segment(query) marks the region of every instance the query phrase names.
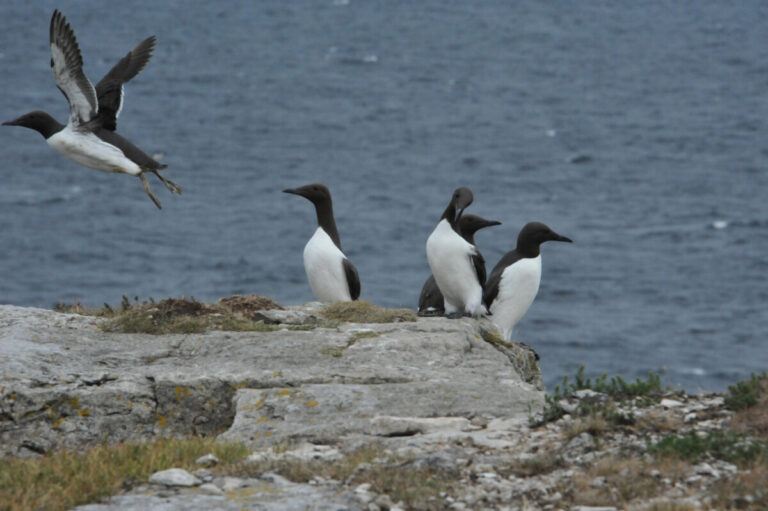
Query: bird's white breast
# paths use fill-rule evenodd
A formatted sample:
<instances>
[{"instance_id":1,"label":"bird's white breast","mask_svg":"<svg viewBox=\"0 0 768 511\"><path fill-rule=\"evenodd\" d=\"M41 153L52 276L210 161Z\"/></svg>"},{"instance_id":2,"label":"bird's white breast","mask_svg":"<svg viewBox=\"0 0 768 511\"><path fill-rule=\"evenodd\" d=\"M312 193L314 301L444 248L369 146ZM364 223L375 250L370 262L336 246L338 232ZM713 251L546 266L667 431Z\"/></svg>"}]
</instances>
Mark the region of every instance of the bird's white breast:
<instances>
[{"instance_id":1,"label":"bird's white breast","mask_svg":"<svg viewBox=\"0 0 768 511\"><path fill-rule=\"evenodd\" d=\"M464 311L477 315L484 313L482 305L482 288L478 280L471 257L477 253L476 248L456 233L447 221L442 219L429 237L426 244L427 259L436 282L445 299L446 312Z\"/></svg>"},{"instance_id":2,"label":"bird's white breast","mask_svg":"<svg viewBox=\"0 0 768 511\"><path fill-rule=\"evenodd\" d=\"M310 285L316 298L322 302L350 301L351 298L345 272L343 266L344 254L333 242L331 238L322 228L318 227L314 234L305 246L303 255L305 268Z\"/></svg>"},{"instance_id":3,"label":"bird's white breast","mask_svg":"<svg viewBox=\"0 0 768 511\"><path fill-rule=\"evenodd\" d=\"M523 258L508 266L503 272L498 285L498 293L490 309L492 321L502 330L504 338L509 340L512 330L517 323L525 314L530 307L538 291L541 277L541 255L534 258Z\"/></svg>"},{"instance_id":4,"label":"bird's white breast","mask_svg":"<svg viewBox=\"0 0 768 511\"><path fill-rule=\"evenodd\" d=\"M48 144L58 152L78 163L87 167L109 173L124 173L132 175L139 175L142 171L136 164L126 157L120 149L105 142L91 132L73 129L70 124L47 139Z\"/></svg>"}]
</instances>

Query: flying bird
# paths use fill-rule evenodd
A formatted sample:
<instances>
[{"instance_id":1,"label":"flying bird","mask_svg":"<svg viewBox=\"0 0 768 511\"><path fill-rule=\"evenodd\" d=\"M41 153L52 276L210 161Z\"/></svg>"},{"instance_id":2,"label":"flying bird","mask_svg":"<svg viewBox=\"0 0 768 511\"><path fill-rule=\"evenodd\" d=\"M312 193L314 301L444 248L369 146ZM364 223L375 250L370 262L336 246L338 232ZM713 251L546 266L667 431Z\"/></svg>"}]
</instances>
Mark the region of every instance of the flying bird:
<instances>
[{"instance_id":1,"label":"flying bird","mask_svg":"<svg viewBox=\"0 0 768 511\"><path fill-rule=\"evenodd\" d=\"M47 113L39 110L28 113L14 120L1 123L10 126L21 126L38 131L52 148L75 162L90 168L109 173L122 173L140 177L145 191L159 209L163 206L151 190L145 174L154 173L172 193L181 194L182 188L160 174L159 170L167 167L146 154L128 140L116 133L117 119L123 105L123 85L137 75L148 63L157 40L153 35L141 42L121 59L94 87L84 73L81 52L73 31L60 11L54 10L50 25L51 66L57 86L67 99L70 107L70 114L67 124L63 125Z\"/></svg>"}]
</instances>

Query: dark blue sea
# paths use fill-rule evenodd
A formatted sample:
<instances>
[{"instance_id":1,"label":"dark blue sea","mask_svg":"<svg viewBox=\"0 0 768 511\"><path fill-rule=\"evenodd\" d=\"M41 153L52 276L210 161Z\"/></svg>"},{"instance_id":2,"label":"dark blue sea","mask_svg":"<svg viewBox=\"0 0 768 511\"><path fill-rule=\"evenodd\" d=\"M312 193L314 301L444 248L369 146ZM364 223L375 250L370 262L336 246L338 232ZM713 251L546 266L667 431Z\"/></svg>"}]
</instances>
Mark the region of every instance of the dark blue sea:
<instances>
[{"instance_id":1,"label":"dark blue sea","mask_svg":"<svg viewBox=\"0 0 768 511\"><path fill-rule=\"evenodd\" d=\"M664 383L691 391L717 390L768 367L768 135L768 2L670 1L509 2L320 0L248 2L116 2L74 1L4 2L0 9L0 121L40 108L66 123L68 109L49 68L48 24L55 6L62 10L77 34L88 75L94 83L123 55L145 37L156 33L159 42L150 65L128 85L117 131L169 166L164 174L184 187L183 196L172 196L152 175L148 178L165 208L157 211L135 177L104 174L81 167L54 152L35 131L12 127L0 128L0 303L50 308L59 301L118 305L122 295L143 299L188 296L207 301L234 294L257 293L290 305L313 300L302 266L302 248L315 229L312 204L280 190L318 181L330 186L344 250L360 271L363 298L384 306L415 307L421 285L429 274L424 245L456 186L470 186L476 199L468 211L504 224L478 233L476 241L491 266L514 245L520 227L531 220L543 221L575 243L543 245L543 276L539 295L513 337L536 347L549 388L584 363L589 374L619 374L629 379L661 371Z\"/></svg>"}]
</instances>

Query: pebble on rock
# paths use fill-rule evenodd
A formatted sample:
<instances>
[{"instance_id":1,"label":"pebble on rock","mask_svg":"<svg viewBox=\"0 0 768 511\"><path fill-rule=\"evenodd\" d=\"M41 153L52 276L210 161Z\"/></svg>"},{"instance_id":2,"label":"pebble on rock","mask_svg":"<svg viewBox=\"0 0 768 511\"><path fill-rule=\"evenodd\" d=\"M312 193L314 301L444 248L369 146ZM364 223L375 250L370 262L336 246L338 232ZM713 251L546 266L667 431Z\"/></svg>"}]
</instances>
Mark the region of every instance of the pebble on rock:
<instances>
[{"instance_id":1,"label":"pebble on rock","mask_svg":"<svg viewBox=\"0 0 768 511\"><path fill-rule=\"evenodd\" d=\"M202 483L202 481L185 470L178 468L173 468L157 472L151 475L148 482L155 484L162 484L168 486L181 486L185 487L198 486Z\"/></svg>"},{"instance_id":2,"label":"pebble on rock","mask_svg":"<svg viewBox=\"0 0 768 511\"><path fill-rule=\"evenodd\" d=\"M225 493L215 485L211 483L205 483L200 486L199 489L200 492L208 495L221 496L225 495Z\"/></svg>"},{"instance_id":3,"label":"pebble on rock","mask_svg":"<svg viewBox=\"0 0 768 511\"><path fill-rule=\"evenodd\" d=\"M221 461L214 455L209 453L197 459L195 463L199 465L206 465L210 466L218 464Z\"/></svg>"}]
</instances>

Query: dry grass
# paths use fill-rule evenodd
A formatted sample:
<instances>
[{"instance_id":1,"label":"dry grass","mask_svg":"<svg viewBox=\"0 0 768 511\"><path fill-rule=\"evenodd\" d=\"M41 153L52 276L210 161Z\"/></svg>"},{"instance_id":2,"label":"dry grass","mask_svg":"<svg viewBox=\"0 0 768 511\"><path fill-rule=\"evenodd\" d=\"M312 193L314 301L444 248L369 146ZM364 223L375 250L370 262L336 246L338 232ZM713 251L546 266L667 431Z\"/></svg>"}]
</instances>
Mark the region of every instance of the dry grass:
<instances>
[{"instance_id":1,"label":"dry grass","mask_svg":"<svg viewBox=\"0 0 768 511\"><path fill-rule=\"evenodd\" d=\"M115 314L115 312L106 302L103 307L89 307L85 306L79 301L76 302L71 304L63 302L59 302L54 305L53 310L57 312L71 314L76 314L86 316L94 316L98 317L111 316Z\"/></svg>"},{"instance_id":2,"label":"dry grass","mask_svg":"<svg viewBox=\"0 0 768 511\"><path fill-rule=\"evenodd\" d=\"M366 301L352 301L350 302L339 302L328 305L323 309L321 314L328 320L337 321L363 323L378 323L409 322L416 321L417 317L416 313L408 309L391 309L380 307Z\"/></svg>"},{"instance_id":3,"label":"dry grass","mask_svg":"<svg viewBox=\"0 0 768 511\"><path fill-rule=\"evenodd\" d=\"M98 446L84 452L60 451L33 460L5 459L0 460L0 509L4 511L43 509L47 511L66 510L75 506L99 500L144 481L155 471L176 467L192 469L195 459L207 453L213 453L222 461L223 467L240 461L249 453L242 444L227 444L215 441L211 438L194 438L185 439L164 439L143 443L127 443L110 446Z\"/></svg>"},{"instance_id":4,"label":"dry grass","mask_svg":"<svg viewBox=\"0 0 768 511\"><path fill-rule=\"evenodd\" d=\"M717 509L742 509L760 511L768 510L768 460L763 459L746 471L720 481L715 484L711 491L713 498L713 507Z\"/></svg>"},{"instance_id":5,"label":"dry grass","mask_svg":"<svg viewBox=\"0 0 768 511\"><path fill-rule=\"evenodd\" d=\"M598 437L611 428L608 422L602 414L597 413L584 417L579 418L563 427L563 434L568 440L586 432L594 437Z\"/></svg>"},{"instance_id":6,"label":"dry grass","mask_svg":"<svg viewBox=\"0 0 768 511\"><path fill-rule=\"evenodd\" d=\"M768 441L768 392L764 391L756 398L756 403L752 406L741 409L735 412L731 425L732 430L737 433L752 435ZM768 379L764 379L762 383L764 389L768 387Z\"/></svg>"},{"instance_id":7,"label":"dry grass","mask_svg":"<svg viewBox=\"0 0 768 511\"><path fill-rule=\"evenodd\" d=\"M395 502L402 501L408 509L441 509L442 499L437 498L442 492L450 493L460 477L460 471L424 466L414 466L408 458L392 456L379 444L372 444L358 449L333 462L301 461L294 459L286 459L267 461L256 464L241 464L236 475L247 477L266 472L275 472L292 481L305 483L318 476L344 482L349 488L364 483L370 483L372 492L388 495Z\"/></svg>"},{"instance_id":8,"label":"dry grass","mask_svg":"<svg viewBox=\"0 0 768 511\"><path fill-rule=\"evenodd\" d=\"M698 511L698 508L690 504L678 502L670 501L664 502L656 502L651 504L647 507L642 510L644 511Z\"/></svg>"},{"instance_id":9,"label":"dry grass","mask_svg":"<svg viewBox=\"0 0 768 511\"><path fill-rule=\"evenodd\" d=\"M56 304L55 311L103 317L108 319L100 327L106 332L161 334L180 333L198 333L211 330L246 331L271 331L280 327L266 324L254 315L257 311L268 309L283 309L280 305L270 299L254 295L225 297L215 304L207 304L191 298L168 298L156 303L152 300L139 303L137 298L132 302L124 296L120 307L111 307L107 304L102 308L86 308L79 303L72 305Z\"/></svg>"},{"instance_id":10,"label":"dry grass","mask_svg":"<svg viewBox=\"0 0 768 511\"><path fill-rule=\"evenodd\" d=\"M664 461L657 461L650 465L638 459L614 456L610 456L601 459L585 471L574 476L572 493L575 504L598 506L616 506L620 508L626 508L630 502L636 499L646 500L658 496L661 492L659 479L665 477L675 481L682 480L690 470L690 465L676 460ZM654 469L661 472L661 477L652 477L649 472ZM603 484L594 484L596 478L603 478Z\"/></svg>"},{"instance_id":11,"label":"dry grass","mask_svg":"<svg viewBox=\"0 0 768 511\"><path fill-rule=\"evenodd\" d=\"M680 431L683 426L683 419L678 415L669 413L660 409L655 409L636 417L635 426L635 431L646 433L670 433Z\"/></svg>"},{"instance_id":12,"label":"dry grass","mask_svg":"<svg viewBox=\"0 0 768 511\"><path fill-rule=\"evenodd\" d=\"M552 452L543 453L531 458L515 459L512 464L502 467L498 467L498 472L506 477L512 474L518 477L530 477L549 473L555 470L566 466L564 459L560 456Z\"/></svg>"}]
</instances>

